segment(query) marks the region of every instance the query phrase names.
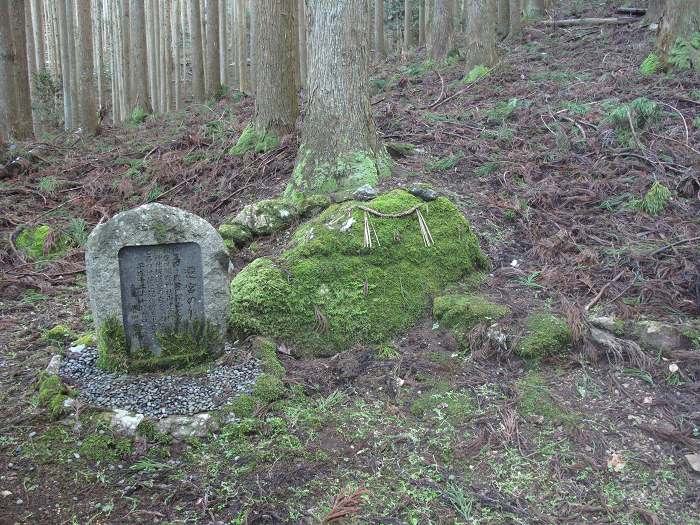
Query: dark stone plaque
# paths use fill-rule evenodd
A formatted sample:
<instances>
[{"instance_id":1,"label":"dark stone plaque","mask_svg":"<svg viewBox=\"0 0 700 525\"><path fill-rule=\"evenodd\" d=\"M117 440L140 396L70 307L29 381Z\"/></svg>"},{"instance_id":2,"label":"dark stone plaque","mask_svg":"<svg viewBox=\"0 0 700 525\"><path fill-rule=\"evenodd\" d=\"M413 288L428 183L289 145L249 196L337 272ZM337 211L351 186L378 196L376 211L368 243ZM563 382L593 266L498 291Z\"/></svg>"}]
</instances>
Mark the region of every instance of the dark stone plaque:
<instances>
[{"instance_id":1,"label":"dark stone plaque","mask_svg":"<svg viewBox=\"0 0 700 525\"><path fill-rule=\"evenodd\" d=\"M161 349L157 337L157 333L180 332L189 331L196 325L204 327L205 315L203 300L203 278L201 248L196 242L134 246L126 246L118 251L123 323L130 351L147 348L155 355L160 355Z\"/></svg>"}]
</instances>

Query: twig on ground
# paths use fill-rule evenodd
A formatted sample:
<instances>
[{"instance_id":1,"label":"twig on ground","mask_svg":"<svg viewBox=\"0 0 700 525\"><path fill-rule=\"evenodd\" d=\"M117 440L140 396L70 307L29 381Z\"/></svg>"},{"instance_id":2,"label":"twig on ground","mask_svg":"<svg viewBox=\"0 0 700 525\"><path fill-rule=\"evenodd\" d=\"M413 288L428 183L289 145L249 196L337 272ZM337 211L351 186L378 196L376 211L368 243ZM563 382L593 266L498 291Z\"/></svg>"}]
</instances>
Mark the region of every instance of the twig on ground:
<instances>
[{"instance_id":1,"label":"twig on ground","mask_svg":"<svg viewBox=\"0 0 700 525\"><path fill-rule=\"evenodd\" d=\"M585 306L585 311L587 311L597 303L601 298L609 286L618 280L624 275L624 271L621 271L610 281L603 286L600 290L598 294Z\"/></svg>"}]
</instances>

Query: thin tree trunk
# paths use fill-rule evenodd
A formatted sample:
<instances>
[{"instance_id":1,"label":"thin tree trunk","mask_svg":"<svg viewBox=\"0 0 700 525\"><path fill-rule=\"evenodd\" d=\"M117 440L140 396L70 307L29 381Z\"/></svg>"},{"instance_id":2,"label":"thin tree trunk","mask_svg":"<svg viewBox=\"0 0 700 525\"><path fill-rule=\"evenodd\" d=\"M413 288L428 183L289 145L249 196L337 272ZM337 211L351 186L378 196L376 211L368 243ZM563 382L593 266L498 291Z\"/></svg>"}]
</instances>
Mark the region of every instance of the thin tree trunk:
<instances>
[{"instance_id":1,"label":"thin tree trunk","mask_svg":"<svg viewBox=\"0 0 700 525\"><path fill-rule=\"evenodd\" d=\"M57 17L59 25L59 47L61 54L61 62L62 70L61 74L62 80L62 88L64 112L64 128L68 131L74 129L73 112L73 100L71 96L72 73L72 68L70 60L70 44L68 38L68 20L69 12L66 11L67 4L66 0L57 0L56 4L57 10Z\"/></svg>"},{"instance_id":2,"label":"thin tree trunk","mask_svg":"<svg viewBox=\"0 0 700 525\"><path fill-rule=\"evenodd\" d=\"M218 0L218 17L217 17L219 25L219 54L220 76L220 84L224 86L230 86L230 80L228 77L228 69L229 63L227 37L227 21L226 17L227 15L226 0Z\"/></svg>"},{"instance_id":3,"label":"thin tree trunk","mask_svg":"<svg viewBox=\"0 0 700 525\"><path fill-rule=\"evenodd\" d=\"M307 26L305 6L304 0L298 0L298 17L297 15L298 29L299 55L300 85L305 88L307 84L306 80L307 74Z\"/></svg>"},{"instance_id":4,"label":"thin tree trunk","mask_svg":"<svg viewBox=\"0 0 700 525\"><path fill-rule=\"evenodd\" d=\"M467 25L466 29L467 41L465 51L465 65L467 74L474 67L478 65L492 66L497 60L495 23L495 0L470 0L467 5L466 21Z\"/></svg>"},{"instance_id":5,"label":"thin tree trunk","mask_svg":"<svg viewBox=\"0 0 700 525\"><path fill-rule=\"evenodd\" d=\"M509 23L510 25L508 39L513 40L519 38L521 34L521 0L510 0L509 3L510 10L509 17Z\"/></svg>"},{"instance_id":6,"label":"thin tree trunk","mask_svg":"<svg viewBox=\"0 0 700 525\"><path fill-rule=\"evenodd\" d=\"M31 0L32 33L33 33L34 44L35 62L37 69L40 70L45 67L46 63L45 40L44 20L43 11L43 5L41 0Z\"/></svg>"},{"instance_id":7,"label":"thin tree trunk","mask_svg":"<svg viewBox=\"0 0 700 525\"><path fill-rule=\"evenodd\" d=\"M414 44L412 32L412 9L411 0L404 0L404 29L403 48L405 53L408 53Z\"/></svg>"},{"instance_id":8,"label":"thin tree trunk","mask_svg":"<svg viewBox=\"0 0 700 525\"><path fill-rule=\"evenodd\" d=\"M71 74L70 95L72 100L71 107L72 111L71 120L74 128L79 125L80 120L80 116L78 83L79 75L77 55L77 42L75 29L76 27L76 5L74 0L66 0L66 14L68 31L67 38L67 44L69 49L69 53Z\"/></svg>"},{"instance_id":9,"label":"thin tree trunk","mask_svg":"<svg viewBox=\"0 0 700 525\"><path fill-rule=\"evenodd\" d=\"M130 75L132 84L131 91L130 110L140 106L145 112L152 112L152 107L149 95L148 82L146 35L145 26L145 6L142 0L130 0L129 10L130 32Z\"/></svg>"},{"instance_id":10,"label":"thin tree trunk","mask_svg":"<svg viewBox=\"0 0 700 525\"><path fill-rule=\"evenodd\" d=\"M375 12L374 16L375 28L374 36L375 48L375 52L377 56L382 58L386 56L386 47L384 31L384 0L375 0Z\"/></svg>"},{"instance_id":11,"label":"thin tree trunk","mask_svg":"<svg viewBox=\"0 0 700 525\"><path fill-rule=\"evenodd\" d=\"M425 23L425 0L418 0L419 10L419 28L418 43L419 47L425 46L425 28L426 30Z\"/></svg>"},{"instance_id":12,"label":"thin tree trunk","mask_svg":"<svg viewBox=\"0 0 700 525\"><path fill-rule=\"evenodd\" d=\"M240 91L246 93L250 93L250 80L247 55L247 45L246 16L245 12L246 0L236 0L237 36L237 51L239 75L239 81Z\"/></svg>"},{"instance_id":13,"label":"thin tree trunk","mask_svg":"<svg viewBox=\"0 0 700 525\"><path fill-rule=\"evenodd\" d=\"M95 67L98 90L98 106L101 110L106 104L106 98L107 84L105 72L106 69L104 61L105 54L103 53L104 49L103 42L102 5L99 1L92 6L96 6L94 13L94 51Z\"/></svg>"},{"instance_id":14,"label":"thin tree trunk","mask_svg":"<svg viewBox=\"0 0 700 525\"><path fill-rule=\"evenodd\" d=\"M249 3L248 14L249 42L250 72L249 72L251 87L251 91L255 93L257 79L256 74L256 64L257 60L256 55L257 51L253 43L255 40L255 34L257 30L256 15L256 6L257 4L255 0L250 0Z\"/></svg>"},{"instance_id":15,"label":"thin tree trunk","mask_svg":"<svg viewBox=\"0 0 700 525\"><path fill-rule=\"evenodd\" d=\"M163 50L162 23L161 0L153 0L154 4L155 47L156 49L156 69L158 108L161 113L165 112L166 103L165 96L166 89L165 86L165 63Z\"/></svg>"},{"instance_id":16,"label":"thin tree trunk","mask_svg":"<svg viewBox=\"0 0 700 525\"><path fill-rule=\"evenodd\" d=\"M527 4L527 12L530 17L535 18L540 18L544 16L545 8L544 4L544 0L526 0Z\"/></svg>"},{"instance_id":17,"label":"thin tree trunk","mask_svg":"<svg viewBox=\"0 0 700 525\"><path fill-rule=\"evenodd\" d=\"M219 20L218 22L219 9L218 0L206 0L206 13L207 73L206 78L208 83L206 91L208 97L214 97L219 90L221 85L220 66L219 38Z\"/></svg>"},{"instance_id":18,"label":"thin tree trunk","mask_svg":"<svg viewBox=\"0 0 700 525\"><path fill-rule=\"evenodd\" d=\"M200 103L204 102L205 98L204 70L201 25L201 17L199 0L190 0L190 7L191 25L190 29L192 56L192 93L195 102Z\"/></svg>"},{"instance_id":19,"label":"thin tree trunk","mask_svg":"<svg viewBox=\"0 0 700 525\"><path fill-rule=\"evenodd\" d=\"M180 52L180 44L181 40L180 29L180 0L174 0L171 15L171 39L172 67L171 71L172 81L172 88L174 109L178 112L181 108L181 95L180 72L180 63L181 59Z\"/></svg>"},{"instance_id":20,"label":"thin tree trunk","mask_svg":"<svg viewBox=\"0 0 700 525\"><path fill-rule=\"evenodd\" d=\"M97 128L97 112L95 100L95 89L92 32L92 0L81 0L78 6L78 18L77 22L78 36L78 53L79 77L80 115L79 122L83 132L89 135L94 135Z\"/></svg>"},{"instance_id":21,"label":"thin tree trunk","mask_svg":"<svg viewBox=\"0 0 700 525\"><path fill-rule=\"evenodd\" d=\"M293 175L285 193L288 198L298 201L303 195L352 191L365 184L376 185L380 177L390 173L388 155L378 138L371 110L369 94L369 62L370 50L368 32L355 29L365 27L367 13L366 0L308 0L306 5L309 10L308 57L308 100L301 142Z\"/></svg>"},{"instance_id":22,"label":"thin tree trunk","mask_svg":"<svg viewBox=\"0 0 700 525\"><path fill-rule=\"evenodd\" d=\"M148 77L148 91L150 95L150 101L152 106L153 112L158 112L159 108L159 100L157 56L157 50L155 30L154 11L154 2L157 0L145 0L145 4L144 8L145 18L146 46L147 65Z\"/></svg>"},{"instance_id":23,"label":"thin tree trunk","mask_svg":"<svg viewBox=\"0 0 700 525\"><path fill-rule=\"evenodd\" d=\"M15 118L14 103L16 96L16 85L14 79L13 63L14 59L14 51L12 41L12 35L10 23L9 6L8 2L0 2L0 144L11 141L12 129L12 124Z\"/></svg>"}]
</instances>

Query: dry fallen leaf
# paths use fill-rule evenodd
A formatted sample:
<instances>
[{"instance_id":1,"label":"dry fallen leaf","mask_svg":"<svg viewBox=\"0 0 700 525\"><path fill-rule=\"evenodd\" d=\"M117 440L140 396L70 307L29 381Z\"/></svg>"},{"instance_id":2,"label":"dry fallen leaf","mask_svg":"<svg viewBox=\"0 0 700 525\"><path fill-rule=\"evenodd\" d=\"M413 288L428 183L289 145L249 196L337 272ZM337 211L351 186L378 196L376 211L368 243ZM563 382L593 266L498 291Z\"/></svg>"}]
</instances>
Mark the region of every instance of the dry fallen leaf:
<instances>
[{"instance_id":1,"label":"dry fallen leaf","mask_svg":"<svg viewBox=\"0 0 700 525\"><path fill-rule=\"evenodd\" d=\"M625 464L621 457L618 453L614 452L608 460L607 463L608 468L616 472L620 472L624 468Z\"/></svg>"}]
</instances>

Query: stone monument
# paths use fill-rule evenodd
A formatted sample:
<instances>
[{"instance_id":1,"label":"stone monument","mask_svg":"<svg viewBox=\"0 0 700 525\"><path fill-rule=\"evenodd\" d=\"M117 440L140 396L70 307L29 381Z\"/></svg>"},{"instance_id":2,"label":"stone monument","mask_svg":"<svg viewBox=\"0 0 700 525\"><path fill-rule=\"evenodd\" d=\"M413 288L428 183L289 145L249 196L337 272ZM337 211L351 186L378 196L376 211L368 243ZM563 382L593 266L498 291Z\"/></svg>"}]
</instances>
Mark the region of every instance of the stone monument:
<instances>
[{"instance_id":1,"label":"stone monument","mask_svg":"<svg viewBox=\"0 0 700 525\"><path fill-rule=\"evenodd\" d=\"M147 204L119 214L94 229L87 242L86 265L88 288L98 343L98 366L113 371L149 371L186 366L204 361L222 352L228 312L228 255L222 239L216 230L202 218L179 209L159 204Z\"/></svg>"}]
</instances>

